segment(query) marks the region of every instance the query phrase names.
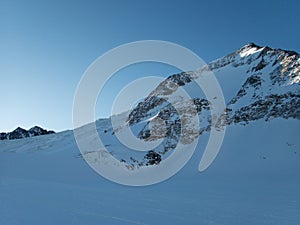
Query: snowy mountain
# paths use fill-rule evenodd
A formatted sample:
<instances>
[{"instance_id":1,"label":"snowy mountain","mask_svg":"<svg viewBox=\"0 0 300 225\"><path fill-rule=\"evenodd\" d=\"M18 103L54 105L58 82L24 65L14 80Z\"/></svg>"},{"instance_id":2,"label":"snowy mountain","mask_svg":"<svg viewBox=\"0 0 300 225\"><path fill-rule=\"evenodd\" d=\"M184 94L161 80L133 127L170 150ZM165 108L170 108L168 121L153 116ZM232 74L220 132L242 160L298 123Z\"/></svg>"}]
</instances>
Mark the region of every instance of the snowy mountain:
<instances>
[{"instance_id":1,"label":"snowy mountain","mask_svg":"<svg viewBox=\"0 0 300 225\"><path fill-rule=\"evenodd\" d=\"M227 110L230 118L227 120L227 124L250 121L264 118L267 120L274 117L293 118L299 119L300 113L299 109L300 61L299 53L277 49L272 49L268 47L260 47L252 43L245 46L237 51L210 63L197 71L189 72L173 75L162 83L142 102L130 113L129 123L132 124L146 118L152 117L161 111L160 117L165 117L167 112L163 113L166 107L161 106L166 103L159 97L165 97L166 93L171 94L177 89L171 90L170 83L174 83L180 86L186 86L187 90L194 87L191 84L194 79L198 79L205 70L212 70L217 77L227 79L227 82L220 82L222 86L228 86L232 89L230 94L226 89L224 94L227 100ZM202 108L208 109L208 102L203 99L198 99L204 96L199 95L195 97L193 103L200 112ZM227 85L232 82L240 82L240 85ZM254 108L251 113L248 108Z\"/></svg>"},{"instance_id":2,"label":"snowy mountain","mask_svg":"<svg viewBox=\"0 0 300 225\"><path fill-rule=\"evenodd\" d=\"M146 224L196 224L228 224L232 225L247 224L286 224L291 225L300 224L300 196L299 187L300 157L299 122L300 90L300 55L294 52L249 44L234 52L216 60L197 70L173 75L165 80L131 111L108 119L100 119L96 121L96 128L105 148L118 160L119 166L133 172L143 168L155 167L171 156L177 145L190 145L197 137L199 141L195 152L185 167L174 176L164 182L155 185L142 187L129 187L113 183L95 173L88 165L84 159L94 159L92 123L78 129L79 137L90 145L90 151L80 152L78 148L72 131L21 139L0 141L0 224L20 225L25 224L89 224L115 224L119 225ZM221 115L212 115L210 112L213 105L197 87L196 82L210 69L217 78L223 91L227 107ZM198 170L198 164L209 138L211 129L224 129L226 124L226 134L220 152L212 165L201 174ZM129 129L139 138L146 143L161 140L160 145L153 150L145 152L132 150L124 145L118 140L118 136ZM180 86L192 97L187 100L175 97ZM25 137L27 132L19 128L14 136ZM199 119L200 126L194 126L195 113ZM189 138L181 139L182 131L187 131ZM31 135L35 132L41 134L38 128L28 130ZM111 125L111 120L122 121L115 126Z\"/></svg>"},{"instance_id":3,"label":"snowy mountain","mask_svg":"<svg viewBox=\"0 0 300 225\"><path fill-rule=\"evenodd\" d=\"M27 130L19 127L15 129L15 130L11 132L5 133L4 132L0 133L0 140L8 140L19 139L36 136L51 134L56 133L53 131L49 130L49 131L37 126L35 126Z\"/></svg>"},{"instance_id":4,"label":"snowy mountain","mask_svg":"<svg viewBox=\"0 0 300 225\"><path fill-rule=\"evenodd\" d=\"M200 127L189 128L189 143L204 133L210 131L212 126L219 128L233 124L247 124L259 120L269 121L275 118L294 119L300 120L300 56L295 52L278 49L272 49L269 47L261 47L251 43L226 56L212 62L197 71L188 72L172 75L165 80L131 111L127 120L123 127L130 126L134 129L138 137L146 141L150 141L164 139L163 144L158 148L153 151L144 154L138 153L129 155L126 157L119 156L123 162L127 162L133 166L141 166L149 164L157 164L163 159L168 157L171 150L175 148L180 138L182 130L182 123L181 119L185 117L190 121L194 114L190 109L194 106L200 118ZM197 91L197 86L194 81L201 78L202 74L211 70L220 81L225 97L227 106L223 114L218 116L215 124L212 125L211 104L201 92ZM179 87L190 93L191 99L183 100L180 98L176 98ZM118 152L112 150L115 157L118 157ZM184 111L184 115L179 115L178 110ZM120 127L117 132L122 132L122 124ZM186 126L192 126L189 121Z\"/></svg>"}]
</instances>

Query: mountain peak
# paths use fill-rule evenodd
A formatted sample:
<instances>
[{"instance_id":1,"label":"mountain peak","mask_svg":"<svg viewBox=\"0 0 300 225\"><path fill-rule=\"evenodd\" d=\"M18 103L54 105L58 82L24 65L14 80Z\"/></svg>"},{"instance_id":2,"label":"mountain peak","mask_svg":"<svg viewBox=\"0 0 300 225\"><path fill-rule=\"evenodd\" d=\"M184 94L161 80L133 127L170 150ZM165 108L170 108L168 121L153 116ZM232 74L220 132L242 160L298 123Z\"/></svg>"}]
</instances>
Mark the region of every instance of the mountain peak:
<instances>
[{"instance_id":1,"label":"mountain peak","mask_svg":"<svg viewBox=\"0 0 300 225\"><path fill-rule=\"evenodd\" d=\"M276 53L281 53L286 54L289 56L296 55L296 56L300 54L294 51L278 48L272 48L268 46L261 46L256 44L252 42L251 42L242 47L234 53L242 54L248 52L247 56L257 52L261 50L263 50L265 53L269 51L273 51L276 55Z\"/></svg>"},{"instance_id":2,"label":"mountain peak","mask_svg":"<svg viewBox=\"0 0 300 225\"><path fill-rule=\"evenodd\" d=\"M157 88L153 91L130 112L128 120L129 125L142 127L138 135L139 138L147 141L159 140L164 138L164 145L160 148L155 149L164 158L179 142L185 144L206 132L209 132L212 128L221 129L226 125L239 124L244 125L257 121L269 121L276 118L293 119L300 120L300 95L299 91L300 79L300 57L288 51L277 49L273 49L267 46L262 47L253 43L249 43L238 50L214 61L196 71L179 73L170 76L156 87ZM200 81L207 69L211 70L219 81L223 91L226 103L226 109L220 117L216 119L217 123L211 123L212 117L210 110L213 105L198 91L196 81ZM201 122L201 127L193 126L193 122L189 122L186 128L182 126L180 122L182 117L188 121L192 121L193 115L189 109L194 104ZM191 93L191 99L184 101L180 98L175 98L176 94L180 95L179 87L182 87L187 93ZM188 141L181 139L181 129L189 130L189 132L195 136L190 135ZM167 133L162 130L161 121L165 121ZM183 116L178 113L178 108L181 112L185 112ZM129 162L136 163L137 162L129 159Z\"/></svg>"},{"instance_id":3,"label":"mountain peak","mask_svg":"<svg viewBox=\"0 0 300 225\"><path fill-rule=\"evenodd\" d=\"M267 47L262 47L257 45L253 43L250 43L246 45L242 47L242 48L235 52L237 54L241 56L242 57L246 57L248 56L256 53L259 52L265 48L268 48L268 50L271 48Z\"/></svg>"},{"instance_id":4,"label":"mountain peak","mask_svg":"<svg viewBox=\"0 0 300 225\"><path fill-rule=\"evenodd\" d=\"M262 48L262 46L260 46L252 42L251 42L247 44L241 48L241 50L247 48L247 49L250 48Z\"/></svg>"},{"instance_id":5,"label":"mountain peak","mask_svg":"<svg viewBox=\"0 0 300 225\"><path fill-rule=\"evenodd\" d=\"M54 131L49 130L49 131L42 128L38 126L34 126L28 130L18 127L16 129L11 132L5 133L1 133L0 138L0 140L6 140L19 139L36 136L45 135L55 133Z\"/></svg>"},{"instance_id":6,"label":"mountain peak","mask_svg":"<svg viewBox=\"0 0 300 225\"><path fill-rule=\"evenodd\" d=\"M21 132L26 131L24 128L18 127L12 132Z\"/></svg>"}]
</instances>

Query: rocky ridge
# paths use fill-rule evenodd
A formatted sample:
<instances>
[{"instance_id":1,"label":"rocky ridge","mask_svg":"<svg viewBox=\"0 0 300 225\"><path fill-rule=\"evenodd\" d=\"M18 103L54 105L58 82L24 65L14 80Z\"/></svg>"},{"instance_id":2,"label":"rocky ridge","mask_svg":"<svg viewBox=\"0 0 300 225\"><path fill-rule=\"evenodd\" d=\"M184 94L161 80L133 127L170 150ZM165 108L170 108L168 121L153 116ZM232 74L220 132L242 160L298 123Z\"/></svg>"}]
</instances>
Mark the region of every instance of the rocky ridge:
<instances>
[{"instance_id":1,"label":"rocky ridge","mask_svg":"<svg viewBox=\"0 0 300 225\"><path fill-rule=\"evenodd\" d=\"M38 126L34 126L28 130L26 130L20 127L16 128L15 130L11 132L5 133L4 132L0 133L0 140L8 140L19 139L36 136L46 135L55 133L55 132L50 130L46 130Z\"/></svg>"},{"instance_id":2,"label":"rocky ridge","mask_svg":"<svg viewBox=\"0 0 300 225\"><path fill-rule=\"evenodd\" d=\"M225 125L238 124L246 125L248 122L264 119L266 122L279 117L287 119L300 119L300 58L299 54L293 51L288 51L280 49L273 49L269 47L261 47L255 44L251 43L226 56L216 60L208 64L196 71L184 72L170 76L164 81L133 109L129 115L127 122L129 126L141 123L146 123L137 136L146 141L150 141L165 138L161 147L146 154L143 160L151 164L158 164L161 158L168 154L165 154L175 148L183 131L186 130L189 134L190 140L183 140L188 144L204 132L209 132L212 126L222 129ZM229 71L243 78L244 82L235 95L226 104L226 109L222 115L218 115L217 122L212 124L212 116L210 113L211 103L200 95L194 96L189 101L178 98L174 98L174 94L181 87L188 91L191 87L190 84L200 77L205 71L211 71L219 76L225 76L225 70ZM201 126L193 128L191 119L194 115L197 111ZM131 162L134 165L142 164L136 159Z\"/></svg>"}]
</instances>

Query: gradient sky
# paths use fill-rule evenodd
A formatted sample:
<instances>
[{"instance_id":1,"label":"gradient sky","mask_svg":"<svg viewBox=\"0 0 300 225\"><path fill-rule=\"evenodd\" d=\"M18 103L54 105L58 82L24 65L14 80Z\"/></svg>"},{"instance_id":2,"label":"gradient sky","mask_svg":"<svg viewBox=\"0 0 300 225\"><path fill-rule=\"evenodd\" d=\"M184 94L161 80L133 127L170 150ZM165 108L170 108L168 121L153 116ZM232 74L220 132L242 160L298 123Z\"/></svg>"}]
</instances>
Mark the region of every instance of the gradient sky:
<instances>
[{"instance_id":1,"label":"gradient sky","mask_svg":"<svg viewBox=\"0 0 300 225\"><path fill-rule=\"evenodd\" d=\"M1 92L0 131L10 131L19 126L27 128L37 125L58 131L72 128L72 107L74 94L78 83L85 70L95 59L114 47L129 42L148 39L171 41L191 49L207 62L232 52L250 42L260 45L293 50L300 52L300 4L298 0L271 1L265 0L246 1L184 0L148 0L72 1L31 1L0 0L0 74L1 78L0 87ZM98 117L108 116L110 111L110 104L116 92L127 83L139 77L147 75L162 75L167 76L177 71L173 68L148 64L143 66L138 66L133 70L128 69L121 75L116 75L104 92L96 110Z\"/></svg>"}]
</instances>

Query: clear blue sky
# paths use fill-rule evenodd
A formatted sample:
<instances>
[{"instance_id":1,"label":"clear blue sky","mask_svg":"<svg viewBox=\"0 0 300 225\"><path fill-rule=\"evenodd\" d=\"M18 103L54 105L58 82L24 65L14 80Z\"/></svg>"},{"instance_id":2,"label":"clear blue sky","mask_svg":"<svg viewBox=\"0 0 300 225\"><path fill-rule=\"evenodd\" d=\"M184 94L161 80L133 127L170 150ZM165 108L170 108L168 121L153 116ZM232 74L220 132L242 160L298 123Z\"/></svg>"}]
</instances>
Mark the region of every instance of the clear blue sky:
<instances>
[{"instance_id":1,"label":"clear blue sky","mask_svg":"<svg viewBox=\"0 0 300 225\"><path fill-rule=\"evenodd\" d=\"M96 58L112 48L128 42L147 39L156 39L174 42L184 46L195 52L207 62L233 51L250 42L293 50L300 52L300 3L296 0L273 1L263 0L246 1L184 0L154 0L148 1L144 0L76 1L31 1L0 0L0 74L1 78L0 87L1 92L0 131L10 131L19 126L26 128L36 125L59 131L72 128L72 111L73 97L78 83L85 70ZM128 70L126 76L116 76L110 87L103 96L104 100L97 107L97 117L107 116L110 111L109 105L113 95L127 82L150 73L159 73L166 76L172 73L175 69L158 66L155 70L151 71L151 66L147 65L136 69L147 70L138 74Z\"/></svg>"}]
</instances>

